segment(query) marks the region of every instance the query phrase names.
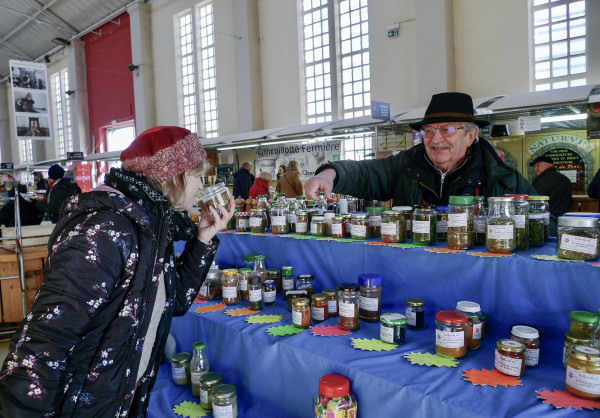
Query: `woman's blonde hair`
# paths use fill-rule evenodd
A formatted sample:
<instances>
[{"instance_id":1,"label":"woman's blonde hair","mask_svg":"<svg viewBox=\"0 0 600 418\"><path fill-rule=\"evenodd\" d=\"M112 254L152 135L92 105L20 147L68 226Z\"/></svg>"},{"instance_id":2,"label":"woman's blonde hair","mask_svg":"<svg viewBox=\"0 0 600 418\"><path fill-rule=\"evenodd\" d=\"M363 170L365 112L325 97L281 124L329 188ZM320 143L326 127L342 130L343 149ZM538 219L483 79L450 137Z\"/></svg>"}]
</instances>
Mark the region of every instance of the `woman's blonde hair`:
<instances>
[{"instance_id":1,"label":"woman's blonde hair","mask_svg":"<svg viewBox=\"0 0 600 418\"><path fill-rule=\"evenodd\" d=\"M152 181L151 184L154 188L162 193L176 211L181 207L185 198L185 188L187 183L186 176L194 177L204 174L211 166L210 160L204 160L199 166L182 173L178 174L170 180L158 183Z\"/></svg>"},{"instance_id":2,"label":"woman's blonde hair","mask_svg":"<svg viewBox=\"0 0 600 418\"><path fill-rule=\"evenodd\" d=\"M286 170L299 171L298 165L297 161L293 160L289 161L289 162Z\"/></svg>"},{"instance_id":3,"label":"woman's blonde hair","mask_svg":"<svg viewBox=\"0 0 600 418\"><path fill-rule=\"evenodd\" d=\"M272 174L268 172L264 171L261 171L259 175L259 179L260 178L268 182L272 180Z\"/></svg>"}]
</instances>

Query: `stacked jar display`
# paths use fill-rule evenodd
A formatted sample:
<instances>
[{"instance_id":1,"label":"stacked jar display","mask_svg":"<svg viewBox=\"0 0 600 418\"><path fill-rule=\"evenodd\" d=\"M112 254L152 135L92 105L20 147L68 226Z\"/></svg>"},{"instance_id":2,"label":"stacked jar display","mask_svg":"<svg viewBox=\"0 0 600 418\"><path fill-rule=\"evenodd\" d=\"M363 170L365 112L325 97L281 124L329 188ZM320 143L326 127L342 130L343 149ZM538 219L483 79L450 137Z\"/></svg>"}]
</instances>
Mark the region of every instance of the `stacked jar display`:
<instances>
[{"instance_id":1,"label":"stacked jar display","mask_svg":"<svg viewBox=\"0 0 600 418\"><path fill-rule=\"evenodd\" d=\"M529 247L536 247L544 245L548 241L550 230L550 223L549 200L549 196L528 196L529 208Z\"/></svg>"},{"instance_id":2,"label":"stacked jar display","mask_svg":"<svg viewBox=\"0 0 600 418\"><path fill-rule=\"evenodd\" d=\"M510 197L488 197L489 205L489 210L487 223L486 240L486 245L489 251L495 253L502 253L506 254L512 252L516 246L516 226L514 218L514 198Z\"/></svg>"},{"instance_id":3,"label":"stacked jar display","mask_svg":"<svg viewBox=\"0 0 600 418\"><path fill-rule=\"evenodd\" d=\"M564 216L558 218L557 255L561 258L575 260L593 260L598 258L600 247L600 229L598 219L589 217L568 217Z\"/></svg>"},{"instance_id":4,"label":"stacked jar display","mask_svg":"<svg viewBox=\"0 0 600 418\"><path fill-rule=\"evenodd\" d=\"M436 232L437 215L435 209L430 206L417 206L413 212L412 227L413 243L418 245L429 246L434 245L436 241Z\"/></svg>"},{"instance_id":5,"label":"stacked jar display","mask_svg":"<svg viewBox=\"0 0 600 418\"><path fill-rule=\"evenodd\" d=\"M524 251L529 249L529 210L528 195L514 194L510 195L503 195L506 197L514 197L514 214L516 233L516 246L515 250L520 251Z\"/></svg>"},{"instance_id":6,"label":"stacked jar display","mask_svg":"<svg viewBox=\"0 0 600 418\"><path fill-rule=\"evenodd\" d=\"M488 205L483 196L475 196L474 199L475 208L474 215L474 222L475 246L486 246L486 233L487 225L486 225L488 213Z\"/></svg>"},{"instance_id":7,"label":"stacked jar display","mask_svg":"<svg viewBox=\"0 0 600 418\"><path fill-rule=\"evenodd\" d=\"M473 196L450 196L449 200L448 215L448 227L447 240L448 248L453 249L464 250L473 248L475 239L474 232L474 213L475 209Z\"/></svg>"}]
</instances>

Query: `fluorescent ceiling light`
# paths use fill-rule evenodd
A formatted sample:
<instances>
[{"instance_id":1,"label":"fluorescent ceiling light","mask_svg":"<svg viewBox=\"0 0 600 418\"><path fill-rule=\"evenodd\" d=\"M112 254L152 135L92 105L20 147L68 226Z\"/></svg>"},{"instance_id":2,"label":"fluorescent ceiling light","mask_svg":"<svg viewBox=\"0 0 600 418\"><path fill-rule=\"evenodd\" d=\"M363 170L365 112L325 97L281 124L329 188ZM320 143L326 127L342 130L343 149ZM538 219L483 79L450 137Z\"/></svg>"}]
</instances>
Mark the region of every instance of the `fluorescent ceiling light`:
<instances>
[{"instance_id":1,"label":"fluorescent ceiling light","mask_svg":"<svg viewBox=\"0 0 600 418\"><path fill-rule=\"evenodd\" d=\"M218 151L229 150L247 148L253 148L258 146L260 144L251 144L247 145L242 145L223 147L217 148Z\"/></svg>"},{"instance_id":2,"label":"fluorescent ceiling light","mask_svg":"<svg viewBox=\"0 0 600 418\"><path fill-rule=\"evenodd\" d=\"M270 142L263 142L258 145L274 145L288 143L292 143L302 141L302 139L294 139L292 140L285 140Z\"/></svg>"},{"instance_id":3,"label":"fluorescent ceiling light","mask_svg":"<svg viewBox=\"0 0 600 418\"><path fill-rule=\"evenodd\" d=\"M564 115L559 116L543 117L541 119L541 123L556 122L566 121L587 119L587 113L580 113L582 114Z\"/></svg>"}]
</instances>

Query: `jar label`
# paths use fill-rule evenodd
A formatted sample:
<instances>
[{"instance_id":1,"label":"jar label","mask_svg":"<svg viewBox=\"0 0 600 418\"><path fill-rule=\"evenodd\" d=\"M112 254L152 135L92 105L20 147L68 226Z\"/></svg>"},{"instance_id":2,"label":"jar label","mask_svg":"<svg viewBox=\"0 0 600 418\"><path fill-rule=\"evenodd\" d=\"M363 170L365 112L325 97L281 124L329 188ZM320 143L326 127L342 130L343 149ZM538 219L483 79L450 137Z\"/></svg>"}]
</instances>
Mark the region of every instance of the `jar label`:
<instances>
[{"instance_id":1,"label":"jar label","mask_svg":"<svg viewBox=\"0 0 600 418\"><path fill-rule=\"evenodd\" d=\"M505 374L512 376L521 376L521 369L523 360L502 355L498 350L495 350L495 368L499 371Z\"/></svg>"},{"instance_id":2,"label":"jar label","mask_svg":"<svg viewBox=\"0 0 600 418\"><path fill-rule=\"evenodd\" d=\"M413 221L413 233L429 234L430 230L430 222L428 221Z\"/></svg>"},{"instance_id":3,"label":"jar label","mask_svg":"<svg viewBox=\"0 0 600 418\"><path fill-rule=\"evenodd\" d=\"M252 217L249 219L249 223L250 227L260 227L262 219L257 217Z\"/></svg>"},{"instance_id":4,"label":"jar label","mask_svg":"<svg viewBox=\"0 0 600 418\"><path fill-rule=\"evenodd\" d=\"M394 328L393 326L389 327L382 324L380 326L380 339L385 342L390 343L394 343Z\"/></svg>"},{"instance_id":5,"label":"jar label","mask_svg":"<svg viewBox=\"0 0 600 418\"><path fill-rule=\"evenodd\" d=\"M313 305L312 310L312 315L314 320L318 320L322 321L326 319L325 316L325 309L321 307L314 307Z\"/></svg>"},{"instance_id":6,"label":"jar label","mask_svg":"<svg viewBox=\"0 0 600 418\"><path fill-rule=\"evenodd\" d=\"M240 279L238 282L239 290L242 291L247 291L248 289L248 283L247 279Z\"/></svg>"},{"instance_id":7,"label":"jar label","mask_svg":"<svg viewBox=\"0 0 600 418\"><path fill-rule=\"evenodd\" d=\"M191 383L194 385L199 385L201 377L207 372L204 371L202 372L191 372Z\"/></svg>"},{"instance_id":8,"label":"jar label","mask_svg":"<svg viewBox=\"0 0 600 418\"><path fill-rule=\"evenodd\" d=\"M317 224L315 222L311 222L311 226L310 231L311 235L317 233Z\"/></svg>"},{"instance_id":9,"label":"jar label","mask_svg":"<svg viewBox=\"0 0 600 418\"><path fill-rule=\"evenodd\" d=\"M328 300L328 311L330 315L333 314L337 313L337 301L335 300Z\"/></svg>"},{"instance_id":10,"label":"jar label","mask_svg":"<svg viewBox=\"0 0 600 418\"><path fill-rule=\"evenodd\" d=\"M307 231L307 222L296 222L296 232L299 233L306 233Z\"/></svg>"},{"instance_id":11,"label":"jar label","mask_svg":"<svg viewBox=\"0 0 600 418\"><path fill-rule=\"evenodd\" d=\"M293 290L294 288L294 284L293 277L292 277L288 279L282 279L282 288L284 291L289 290Z\"/></svg>"},{"instance_id":12,"label":"jar label","mask_svg":"<svg viewBox=\"0 0 600 418\"><path fill-rule=\"evenodd\" d=\"M486 233L486 219L475 219L474 222L474 229L475 233Z\"/></svg>"},{"instance_id":13,"label":"jar label","mask_svg":"<svg viewBox=\"0 0 600 418\"><path fill-rule=\"evenodd\" d=\"M373 226L377 226L381 225L381 216L370 216L369 219L370 225Z\"/></svg>"},{"instance_id":14,"label":"jar label","mask_svg":"<svg viewBox=\"0 0 600 418\"><path fill-rule=\"evenodd\" d=\"M379 298L371 298L363 296L360 296L360 300L359 305L361 309L369 311L378 311L379 305Z\"/></svg>"},{"instance_id":15,"label":"jar label","mask_svg":"<svg viewBox=\"0 0 600 418\"><path fill-rule=\"evenodd\" d=\"M292 320L293 324L300 326L302 325L302 319L303 313L300 311L292 310Z\"/></svg>"},{"instance_id":16,"label":"jar label","mask_svg":"<svg viewBox=\"0 0 600 418\"><path fill-rule=\"evenodd\" d=\"M177 379L178 380L183 379L187 379L186 372L186 368L184 367L179 367L173 366L172 369L172 375L173 379Z\"/></svg>"},{"instance_id":17,"label":"jar label","mask_svg":"<svg viewBox=\"0 0 600 418\"><path fill-rule=\"evenodd\" d=\"M392 222L388 223L387 222L381 224L381 234L384 235L394 235L394 236L398 234L398 229L396 223Z\"/></svg>"},{"instance_id":18,"label":"jar label","mask_svg":"<svg viewBox=\"0 0 600 418\"><path fill-rule=\"evenodd\" d=\"M263 300L266 304L267 303L275 302L276 298L276 291L274 290L270 291L264 291L263 294Z\"/></svg>"},{"instance_id":19,"label":"jar label","mask_svg":"<svg viewBox=\"0 0 600 418\"><path fill-rule=\"evenodd\" d=\"M272 216L271 219L271 225L274 226L286 226L286 216Z\"/></svg>"},{"instance_id":20,"label":"jar label","mask_svg":"<svg viewBox=\"0 0 600 418\"><path fill-rule=\"evenodd\" d=\"M354 303L350 303L340 302L339 305L339 312L340 316L352 318L356 316L355 305Z\"/></svg>"},{"instance_id":21,"label":"jar label","mask_svg":"<svg viewBox=\"0 0 600 418\"><path fill-rule=\"evenodd\" d=\"M516 228L519 229L524 229L526 225L526 215L514 215L514 219L516 224Z\"/></svg>"},{"instance_id":22,"label":"jar label","mask_svg":"<svg viewBox=\"0 0 600 418\"><path fill-rule=\"evenodd\" d=\"M201 297L206 298L207 294L207 288L206 284L202 284L200 290L199 289L199 294Z\"/></svg>"},{"instance_id":23,"label":"jar label","mask_svg":"<svg viewBox=\"0 0 600 418\"><path fill-rule=\"evenodd\" d=\"M559 248L564 251L567 250L590 254L596 254L598 246L598 238L589 238L583 237L567 234L563 234L562 233Z\"/></svg>"},{"instance_id":24,"label":"jar label","mask_svg":"<svg viewBox=\"0 0 600 418\"><path fill-rule=\"evenodd\" d=\"M499 240L508 239L506 240L514 239L514 229L515 229L513 225L487 225L487 238L490 239L501 239Z\"/></svg>"},{"instance_id":25,"label":"jar label","mask_svg":"<svg viewBox=\"0 0 600 418\"><path fill-rule=\"evenodd\" d=\"M200 397L201 403L206 404L208 404L208 391L206 390L201 389L200 392Z\"/></svg>"},{"instance_id":26,"label":"jar label","mask_svg":"<svg viewBox=\"0 0 600 418\"><path fill-rule=\"evenodd\" d=\"M257 289L253 290L249 290L249 302L254 302L261 301L262 299L262 292L260 289Z\"/></svg>"},{"instance_id":27,"label":"jar label","mask_svg":"<svg viewBox=\"0 0 600 418\"><path fill-rule=\"evenodd\" d=\"M249 223L249 219L240 218L236 221L238 221L238 226L240 229L249 228L250 224Z\"/></svg>"},{"instance_id":28,"label":"jar label","mask_svg":"<svg viewBox=\"0 0 600 418\"><path fill-rule=\"evenodd\" d=\"M472 333L472 339L475 340L481 339L481 335L482 325L481 323L477 323L472 325L473 330Z\"/></svg>"},{"instance_id":29,"label":"jar label","mask_svg":"<svg viewBox=\"0 0 600 418\"><path fill-rule=\"evenodd\" d=\"M567 364L566 379L565 383L574 388L582 392L595 395L600 396L600 374L595 374L587 373L583 371L575 369L568 365Z\"/></svg>"},{"instance_id":30,"label":"jar label","mask_svg":"<svg viewBox=\"0 0 600 418\"><path fill-rule=\"evenodd\" d=\"M223 286L222 291L222 297L225 298L230 299L239 297L238 296L238 290L237 286Z\"/></svg>"},{"instance_id":31,"label":"jar label","mask_svg":"<svg viewBox=\"0 0 600 418\"><path fill-rule=\"evenodd\" d=\"M296 215L293 213L289 213L291 214L287 214L287 219L288 223L293 224L297 223L296 222Z\"/></svg>"},{"instance_id":32,"label":"jar label","mask_svg":"<svg viewBox=\"0 0 600 418\"><path fill-rule=\"evenodd\" d=\"M336 223L331 225L331 229L332 235L342 235L343 232L342 225L341 223Z\"/></svg>"},{"instance_id":33,"label":"jar label","mask_svg":"<svg viewBox=\"0 0 600 418\"><path fill-rule=\"evenodd\" d=\"M441 329L436 329L436 345L440 347L449 348L462 348L465 344L465 335L464 331L460 331L456 332L440 330Z\"/></svg>"},{"instance_id":34,"label":"jar label","mask_svg":"<svg viewBox=\"0 0 600 418\"><path fill-rule=\"evenodd\" d=\"M226 405L222 406L220 405L216 405L213 401L212 409L212 413L214 418L233 418L233 406L231 405Z\"/></svg>"},{"instance_id":35,"label":"jar label","mask_svg":"<svg viewBox=\"0 0 600 418\"><path fill-rule=\"evenodd\" d=\"M466 227L467 225L467 213L451 213L453 214L448 214L448 226L451 227Z\"/></svg>"},{"instance_id":36,"label":"jar label","mask_svg":"<svg viewBox=\"0 0 600 418\"><path fill-rule=\"evenodd\" d=\"M416 321L417 313L411 309L410 308L406 308L406 310L407 324L411 326L416 326Z\"/></svg>"},{"instance_id":37,"label":"jar label","mask_svg":"<svg viewBox=\"0 0 600 418\"><path fill-rule=\"evenodd\" d=\"M530 349L526 348L525 353L525 362L526 366L535 366L538 364L539 358L539 349Z\"/></svg>"},{"instance_id":38,"label":"jar label","mask_svg":"<svg viewBox=\"0 0 600 418\"><path fill-rule=\"evenodd\" d=\"M448 225L448 221L437 221L436 224L436 232L439 233L447 233L449 224Z\"/></svg>"},{"instance_id":39,"label":"jar label","mask_svg":"<svg viewBox=\"0 0 600 418\"><path fill-rule=\"evenodd\" d=\"M352 224L351 227L351 235L354 236L358 236L363 237L367 235L367 227L364 225L358 225Z\"/></svg>"},{"instance_id":40,"label":"jar label","mask_svg":"<svg viewBox=\"0 0 600 418\"><path fill-rule=\"evenodd\" d=\"M545 219L545 214L543 213L529 213L529 219Z\"/></svg>"}]
</instances>

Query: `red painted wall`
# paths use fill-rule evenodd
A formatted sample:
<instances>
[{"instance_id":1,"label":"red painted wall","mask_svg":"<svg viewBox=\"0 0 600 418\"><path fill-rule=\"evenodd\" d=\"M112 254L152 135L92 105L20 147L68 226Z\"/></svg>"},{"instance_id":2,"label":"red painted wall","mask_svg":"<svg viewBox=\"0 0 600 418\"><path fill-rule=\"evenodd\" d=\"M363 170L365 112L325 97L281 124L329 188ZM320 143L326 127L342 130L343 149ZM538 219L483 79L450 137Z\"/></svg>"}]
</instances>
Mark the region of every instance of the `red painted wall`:
<instances>
[{"instance_id":1,"label":"red painted wall","mask_svg":"<svg viewBox=\"0 0 600 418\"><path fill-rule=\"evenodd\" d=\"M81 39L85 42L85 51L88 97L90 132L90 142L87 152L92 153L92 143L95 136L96 152L106 151L104 133L107 126L114 120L118 122L135 121L133 74L128 70L128 65L132 63L129 14L125 13L112 20L121 21L119 25L109 22Z\"/></svg>"}]
</instances>

